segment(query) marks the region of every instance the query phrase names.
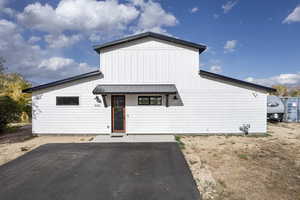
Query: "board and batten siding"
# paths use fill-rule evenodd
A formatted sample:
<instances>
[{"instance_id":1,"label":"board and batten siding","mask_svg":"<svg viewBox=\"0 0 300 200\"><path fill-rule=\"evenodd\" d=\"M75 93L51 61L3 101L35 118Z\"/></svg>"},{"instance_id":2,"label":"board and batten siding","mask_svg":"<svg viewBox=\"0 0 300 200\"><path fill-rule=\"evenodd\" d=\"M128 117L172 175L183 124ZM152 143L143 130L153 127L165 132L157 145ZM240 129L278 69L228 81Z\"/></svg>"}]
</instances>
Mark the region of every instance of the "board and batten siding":
<instances>
[{"instance_id":1,"label":"board and batten siding","mask_svg":"<svg viewBox=\"0 0 300 200\"><path fill-rule=\"evenodd\" d=\"M94 88L99 82L99 77L96 76L53 87L34 92L32 96L32 105L33 111L32 116L32 129L34 134L85 134L110 133L110 128L106 126L110 124L110 109L104 108L103 104L97 102L92 92ZM79 96L79 105L56 106L56 96Z\"/></svg>"},{"instance_id":2,"label":"board and batten siding","mask_svg":"<svg viewBox=\"0 0 300 200\"><path fill-rule=\"evenodd\" d=\"M244 124L250 124L249 133L266 133L266 92L255 89L209 79L202 77L198 74L199 68L199 54L197 49L154 39L147 38L124 44L100 50L100 69L103 74L103 78L90 78L39 91L33 93L33 104L37 105L41 112L37 112L33 118L33 132L37 134L51 133L88 134L111 134L111 118L110 95L107 96L108 108L103 107L103 103L97 103L92 91L97 84L151 84L155 83L164 84L175 84L178 90L178 99L174 100L174 94L169 97L170 107L165 107L165 98L163 94L163 106L144 106L138 105L137 97L143 95L126 95L126 134L164 134L168 133L181 134L204 134L241 133L240 126ZM56 96L76 96L80 96L80 106L55 106Z\"/></svg>"}]
</instances>

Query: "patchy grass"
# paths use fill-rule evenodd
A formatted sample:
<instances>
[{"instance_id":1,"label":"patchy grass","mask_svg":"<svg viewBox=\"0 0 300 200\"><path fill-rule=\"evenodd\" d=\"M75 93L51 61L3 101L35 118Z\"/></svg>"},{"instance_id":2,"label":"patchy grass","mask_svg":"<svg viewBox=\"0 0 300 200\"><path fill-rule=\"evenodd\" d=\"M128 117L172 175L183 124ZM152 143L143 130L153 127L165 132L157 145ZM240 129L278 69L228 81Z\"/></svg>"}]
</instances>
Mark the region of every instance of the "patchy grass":
<instances>
[{"instance_id":1,"label":"patchy grass","mask_svg":"<svg viewBox=\"0 0 300 200\"><path fill-rule=\"evenodd\" d=\"M185 149L185 145L181 140L181 136L175 136L175 140L176 140L178 144L181 149Z\"/></svg>"},{"instance_id":2,"label":"patchy grass","mask_svg":"<svg viewBox=\"0 0 300 200\"><path fill-rule=\"evenodd\" d=\"M245 154L238 154L238 156L240 159L247 160L249 159L247 155Z\"/></svg>"}]
</instances>

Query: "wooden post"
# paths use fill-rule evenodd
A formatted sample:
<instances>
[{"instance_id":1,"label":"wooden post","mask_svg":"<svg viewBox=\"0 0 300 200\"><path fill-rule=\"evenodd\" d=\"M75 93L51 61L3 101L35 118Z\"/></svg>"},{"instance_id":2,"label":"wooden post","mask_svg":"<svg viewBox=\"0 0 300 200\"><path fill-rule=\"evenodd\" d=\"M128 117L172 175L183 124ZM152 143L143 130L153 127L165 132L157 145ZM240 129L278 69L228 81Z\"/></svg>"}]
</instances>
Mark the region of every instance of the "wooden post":
<instances>
[{"instance_id":1,"label":"wooden post","mask_svg":"<svg viewBox=\"0 0 300 200\"><path fill-rule=\"evenodd\" d=\"M102 96L104 107L107 107L106 95L102 95Z\"/></svg>"},{"instance_id":2,"label":"wooden post","mask_svg":"<svg viewBox=\"0 0 300 200\"><path fill-rule=\"evenodd\" d=\"M166 107L169 107L169 94L166 94Z\"/></svg>"}]
</instances>

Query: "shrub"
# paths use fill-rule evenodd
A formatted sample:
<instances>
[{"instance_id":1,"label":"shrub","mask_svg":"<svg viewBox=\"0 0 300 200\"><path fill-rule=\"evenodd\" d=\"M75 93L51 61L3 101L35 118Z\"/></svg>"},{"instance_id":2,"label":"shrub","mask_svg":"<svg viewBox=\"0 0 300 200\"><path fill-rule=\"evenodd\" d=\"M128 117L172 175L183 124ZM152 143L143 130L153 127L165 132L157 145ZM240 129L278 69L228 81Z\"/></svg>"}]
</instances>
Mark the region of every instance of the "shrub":
<instances>
[{"instance_id":1,"label":"shrub","mask_svg":"<svg viewBox=\"0 0 300 200\"><path fill-rule=\"evenodd\" d=\"M18 103L11 98L7 96L0 96L0 132L2 132L5 127L10 123L19 120L21 112L20 105L19 107Z\"/></svg>"},{"instance_id":2,"label":"shrub","mask_svg":"<svg viewBox=\"0 0 300 200\"><path fill-rule=\"evenodd\" d=\"M185 144L181 141L181 137L179 136L175 136L175 140L176 140L178 144L181 149L185 149Z\"/></svg>"}]
</instances>

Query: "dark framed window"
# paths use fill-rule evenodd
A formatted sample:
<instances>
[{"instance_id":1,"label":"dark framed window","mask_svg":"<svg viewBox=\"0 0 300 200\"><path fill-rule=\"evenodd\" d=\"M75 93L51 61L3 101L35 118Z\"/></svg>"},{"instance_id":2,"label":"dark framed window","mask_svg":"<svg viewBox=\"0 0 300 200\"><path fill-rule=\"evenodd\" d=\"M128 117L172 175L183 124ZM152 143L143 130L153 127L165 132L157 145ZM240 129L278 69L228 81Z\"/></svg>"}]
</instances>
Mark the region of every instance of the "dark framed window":
<instances>
[{"instance_id":1,"label":"dark framed window","mask_svg":"<svg viewBox=\"0 0 300 200\"><path fill-rule=\"evenodd\" d=\"M160 96L139 96L138 99L138 105L162 105L162 97Z\"/></svg>"},{"instance_id":2,"label":"dark framed window","mask_svg":"<svg viewBox=\"0 0 300 200\"><path fill-rule=\"evenodd\" d=\"M79 97L77 96L70 96L66 97L56 97L56 105L79 105Z\"/></svg>"}]
</instances>

